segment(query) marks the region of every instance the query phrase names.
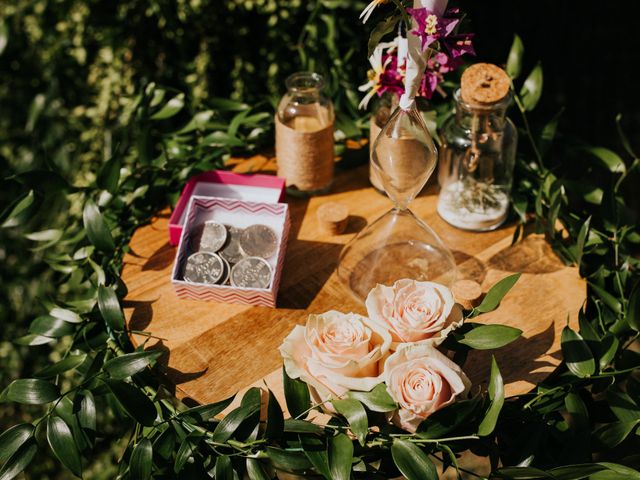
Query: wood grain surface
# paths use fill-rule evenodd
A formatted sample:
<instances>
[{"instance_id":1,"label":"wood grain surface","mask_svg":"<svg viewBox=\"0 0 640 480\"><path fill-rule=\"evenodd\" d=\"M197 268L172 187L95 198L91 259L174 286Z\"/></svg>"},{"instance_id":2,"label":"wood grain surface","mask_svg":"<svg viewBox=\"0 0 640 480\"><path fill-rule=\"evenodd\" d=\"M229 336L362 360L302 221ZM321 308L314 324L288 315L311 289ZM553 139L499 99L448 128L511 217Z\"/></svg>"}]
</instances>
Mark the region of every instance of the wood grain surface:
<instances>
[{"instance_id":1,"label":"wood grain surface","mask_svg":"<svg viewBox=\"0 0 640 480\"><path fill-rule=\"evenodd\" d=\"M365 313L365 309L349 295L334 272L341 249L355 234L390 208L390 201L369 186L367 165L338 174L333 190L329 195L307 199L288 198L292 223L277 308L270 308L181 300L176 297L169 279L176 249L168 244L168 210L160 212L149 225L140 228L132 238L130 253L126 255L123 277L129 291L124 304L127 322L131 330L147 332L154 336L133 333L134 344L167 350L160 364L177 396L203 403L217 401L249 386L267 383L282 401L280 343L295 325L305 323L307 315L332 309ZM525 393L548 375L560 361L560 335L569 314L571 324L577 324L577 313L585 298L585 284L579 277L577 269L564 266L541 236L529 235L512 247L513 224L485 233L470 233L449 226L436 213L437 188L431 184L411 205L412 210L436 231L453 252L462 278L469 278L481 284L484 290L511 273L522 272L521 278L496 311L478 318L480 322L508 324L524 330L523 338L497 351L471 352L464 368L477 389L487 386L491 354L495 355L504 377L506 395ZM348 206L351 215L347 229L342 235L325 234L319 227L315 211L326 201L338 201ZM273 161L263 156L241 162L236 170L268 171L273 169Z\"/></svg>"}]
</instances>

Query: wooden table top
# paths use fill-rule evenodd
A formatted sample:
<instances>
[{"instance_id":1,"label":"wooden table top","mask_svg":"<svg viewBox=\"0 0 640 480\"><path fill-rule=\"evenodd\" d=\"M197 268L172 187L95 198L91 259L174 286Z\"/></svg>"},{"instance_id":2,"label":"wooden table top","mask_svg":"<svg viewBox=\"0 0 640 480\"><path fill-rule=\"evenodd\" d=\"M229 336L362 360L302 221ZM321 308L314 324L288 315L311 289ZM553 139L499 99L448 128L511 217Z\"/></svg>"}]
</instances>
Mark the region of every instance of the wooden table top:
<instances>
[{"instance_id":1,"label":"wooden table top","mask_svg":"<svg viewBox=\"0 0 640 480\"><path fill-rule=\"evenodd\" d=\"M389 200L369 186L367 166L337 174L334 188L329 195L304 199L287 198L292 221L277 308L271 308L182 300L176 297L170 279L176 248L168 244L168 210L162 211L149 224L137 230L130 243L131 251L125 256L123 278L129 291L124 304L129 329L148 332L157 338L133 334L132 339L136 346L145 341L147 346L166 349L168 355L162 356L161 365L178 398L190 398L201 403L215 402L251 385L266 383L282 399L280 343L296 324L304 324L309 313L320 313L333 309L366 313L364 307L351 297L334 272L341 249L358 231L387 211L391 206ZM507 396L528 392L560 363L560 335L569 314L571 324L577 324L577 313L585 298L586 290L576 268L565 267L540 235L530 235L512 247L513 224L485 233L464 232L448 225L436 213L437 188L431 184L411 205L412 211L430 225L453 252L461 277L477 281L486 289L502 278L515 272L522 272L521 278L496 311L478 318L481 322L506 324L523 329L523 338L497 351L471 352L464 368L476 388L488 382L491 354L495 354L503 375ZM329 199L347 204L352 216L346 233L334 236L320 233L315 210ZM268 159L257 157L241 164L244 170L262 170Z\"/></svg>"}]
</instances>

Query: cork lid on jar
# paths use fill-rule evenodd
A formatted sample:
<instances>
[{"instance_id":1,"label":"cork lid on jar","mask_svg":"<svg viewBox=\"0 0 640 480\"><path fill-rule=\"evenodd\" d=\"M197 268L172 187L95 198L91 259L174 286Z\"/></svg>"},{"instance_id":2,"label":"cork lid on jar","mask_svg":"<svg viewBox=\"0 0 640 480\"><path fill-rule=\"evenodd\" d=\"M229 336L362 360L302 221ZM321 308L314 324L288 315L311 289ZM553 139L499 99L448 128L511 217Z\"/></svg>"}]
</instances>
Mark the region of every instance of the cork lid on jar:
<instances>
[{"instance_id":1,"label":"cork lid on jar","mask_svg":"<svg viewBox=\"0 0 640 480\"><path fill-rule=\"evenodd\" d=\"M471 66L464 71L461 80L461 96L463 101L471 106L484 107L501 101L509 94L511 83L509 76L503 69L495 65L487 63L479 63Z\"/></svg>"}]
</instances>

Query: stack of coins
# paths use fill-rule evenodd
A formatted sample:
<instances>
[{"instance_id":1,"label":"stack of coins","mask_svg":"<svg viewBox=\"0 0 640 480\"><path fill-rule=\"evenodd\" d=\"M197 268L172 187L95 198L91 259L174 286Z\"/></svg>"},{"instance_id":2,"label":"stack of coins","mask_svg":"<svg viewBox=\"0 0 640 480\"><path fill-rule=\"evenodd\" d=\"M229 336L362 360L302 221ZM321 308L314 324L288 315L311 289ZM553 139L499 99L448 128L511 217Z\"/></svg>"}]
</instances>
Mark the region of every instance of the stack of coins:
<instances>
[{"instance_id":1,"label":"stack of coins","mask_svg":"<svg viewBox=\"0 0 640 480\"><path fill-rule=\"evenodd\" d=\"M278 240L277 235L272 229L265 225L259 224L252 225L244 229L229 225L224 225L214 221L208 221L194 228L190 236L190 248L193 253L188 257L185 265L183 277L186 282L213 285L230 285L244 288L265 289L270 286L273 274L272 269L267 260L273 256L278 250Z\"/></svg>"}]
</instances>

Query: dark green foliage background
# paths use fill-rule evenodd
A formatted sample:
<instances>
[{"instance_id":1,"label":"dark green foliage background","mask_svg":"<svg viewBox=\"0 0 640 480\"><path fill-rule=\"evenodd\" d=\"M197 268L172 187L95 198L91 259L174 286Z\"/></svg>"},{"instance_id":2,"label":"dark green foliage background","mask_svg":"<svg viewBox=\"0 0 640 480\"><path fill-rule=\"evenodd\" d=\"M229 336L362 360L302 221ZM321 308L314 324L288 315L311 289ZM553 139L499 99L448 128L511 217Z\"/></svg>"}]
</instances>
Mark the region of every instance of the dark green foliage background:
<instances>
[{"instance_id":1,"label":"dark green foliage background","mask_svg":"<svg viewBox=\"0 0 640 480\"><path fill-rule=\"evenodd\" d=\"M0 0L0 165L4 179L0 193L1 208L8 206L22 189L12 176L35 168L56 170L73 185L84 186L94 183L97 170L133 132L126 131L128 102L150 82L165 86L171 93L185 92L188 108L152 133L158 134L184 124L194 112L207 109L219 97L236 99L270 112L282 91L283 79L294 70L309 69L324 73L338 112L338 128L347 136L360 136L362 123L356 108L360 95L356 90L366 77L366 41L369 29L356 20L365 3L346 0L164 0L148 1ZM48 310L49 302L73 293L58 285L59 277L45 261L45 250L38 250L22 234L56 226L64 230L66 218L81 216L82 199L61 200L58 195L23 227L0 229L0 391L14 378L24 377L61 356L69 344L65 339L54 347L17 347L10 342L26 333L30 320ZM459 3L471 13L472 29L480 32L478 53L495 62L506 57L513 29L500 1L485 9L470 1ZM112 443L122 435L119 419L99 418L103 438L98 439L94 464L85 474L86 479L114 478L117 470L114 466L127 439ZM0 432L21 420L28 421L42 409L3 402L0 406ZM32 478L68 478L53 459L42 457L28 469ZM555 80L552 99L577 103L565 78L565 83ZM549 204L547 196L566 203L558 185L549 183L544 194L544 215ZM270 131L257 132L255 144L270 144ZM499 28L500 53L488 25ZM557 104L544 103L543 116L556 111ZM569 169L560 173L569 178L583 174ZM538 58L533 53L528 57L527 73ZM172 197L148 199L155 204L172 201ZM536 41L533 32L525 40L525 46ZM616 106L626 92L615 92ZM576 232L585 218L574 219ZM577 155L568 162L581 162L584 156ZM547 228L553 240L553 226ZM594 246L591 255L599 254Z\"/></svg>"}]
</instances>

